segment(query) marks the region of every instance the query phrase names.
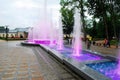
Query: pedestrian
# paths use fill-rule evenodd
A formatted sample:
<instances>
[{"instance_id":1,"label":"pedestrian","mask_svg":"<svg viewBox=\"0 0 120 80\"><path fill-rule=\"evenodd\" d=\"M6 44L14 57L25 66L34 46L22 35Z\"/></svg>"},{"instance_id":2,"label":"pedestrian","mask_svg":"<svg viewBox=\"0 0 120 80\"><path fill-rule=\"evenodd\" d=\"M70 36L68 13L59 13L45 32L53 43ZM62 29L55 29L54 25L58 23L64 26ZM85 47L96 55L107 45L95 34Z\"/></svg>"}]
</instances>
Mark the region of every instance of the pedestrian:
<instances>
[{"instance_id":1,"label":"pedestrian","mask_svg":"<svg viewBox=\"0 0 120 80\"><path fill-rule=\"evenodd\" d=\"M95 43L97 42L93 41L93 45L97 44Z\"/></svg>"},{"instance_id":2,"label":"pedestrian","mask_svg":"<svg viewBox=\"0 0 120 80\"><path fill-rule=\"evenodd\" d=\"M106 46L107 48L110 47L110 41L108 39L107 42Z\"/></svg>"},{"instance_id":3,"label":"pedestrian","mask_svg":"<svg viewBox=\"0 0 120 80\"><path fill-rule=\"evenodd\" d=\"M70 41L68 41L70 45L71 43L71 39L70 36L68 40Z\"/></svg>"},{"instance_id":4,"label":"pedestrian","mask_svg":"<svg viewBox=\"0 0 120 80\"><path fill-rule=\"evenodd\" d=\"M91 40L87 39L87 49L91 50L90 49L91 45Z\"/></svg>"},{"instance_id":5,"label":"pedestrian","mask_svg":"<svg viewBox=\"0 0 120 80\"><path fill-rule=\"evenodd\" d=\"M66 35L67 44L69 44L69 37L70 36Z\"/></svg>"},{"instance_id":6,"label":"pedestrian","mask_svg":"<svg viewBox=\"0 0 120 80\"><path fill-rule=\"evenodd\" d=\"M72 41L73 37L70 37L70 44L72 44Z\"/></svg>"},{"instance_id":7,"label":"pedestrian","mask_svg":"<svg viewBox=\"0 0 120 80\"><path fill-rule=\"evenodd\" d=\"M104 41L104 47L108 46L107 45L108 40L105 38Z\"/></svg>"}]
</instances>

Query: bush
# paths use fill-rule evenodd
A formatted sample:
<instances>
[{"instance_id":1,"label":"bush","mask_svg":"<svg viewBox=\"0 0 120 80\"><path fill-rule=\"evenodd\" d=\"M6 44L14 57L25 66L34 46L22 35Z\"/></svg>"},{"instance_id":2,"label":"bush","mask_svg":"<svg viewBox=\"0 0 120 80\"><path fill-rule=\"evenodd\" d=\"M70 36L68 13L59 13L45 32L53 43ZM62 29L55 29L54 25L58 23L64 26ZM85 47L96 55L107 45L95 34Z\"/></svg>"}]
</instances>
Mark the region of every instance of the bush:
<instances>
[{"instance_id":1,"label":"bush","mask_svg":"<svg viewBox=\"0 0 120 80\"><path fill-rule=\"evenodd\" d=\"M110 43L112 45L118 45L118 41L116 40L111 40Z\"/></svg>"}]
</instances>

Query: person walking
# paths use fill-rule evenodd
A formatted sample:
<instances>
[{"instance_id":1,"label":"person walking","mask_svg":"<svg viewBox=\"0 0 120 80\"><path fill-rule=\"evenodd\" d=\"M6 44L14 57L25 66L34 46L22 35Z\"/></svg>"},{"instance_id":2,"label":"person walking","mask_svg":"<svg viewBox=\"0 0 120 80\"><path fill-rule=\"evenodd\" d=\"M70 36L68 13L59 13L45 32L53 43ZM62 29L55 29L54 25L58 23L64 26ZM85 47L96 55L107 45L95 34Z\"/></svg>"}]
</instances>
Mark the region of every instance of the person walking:
<instances>
[{"instance_id":1,"label":"person walking","mask_svg":"<svg viewBox=\"0 0 120 80\"><path fill-rule=\"evenodd\" d=\"M105 37L104 42L104 47L106 47L108 42L108 41Z\"/></svg>"},{"instance_id":2,"label":"person walking","mask_svg":"<svg viewBox=\"0 0 120 80\"><path fill-rule=\"evenodd\" d=\"M91 50L90 49L91 45L91 40L87 39L87 49Z\"/></svg>"}]
</instances>

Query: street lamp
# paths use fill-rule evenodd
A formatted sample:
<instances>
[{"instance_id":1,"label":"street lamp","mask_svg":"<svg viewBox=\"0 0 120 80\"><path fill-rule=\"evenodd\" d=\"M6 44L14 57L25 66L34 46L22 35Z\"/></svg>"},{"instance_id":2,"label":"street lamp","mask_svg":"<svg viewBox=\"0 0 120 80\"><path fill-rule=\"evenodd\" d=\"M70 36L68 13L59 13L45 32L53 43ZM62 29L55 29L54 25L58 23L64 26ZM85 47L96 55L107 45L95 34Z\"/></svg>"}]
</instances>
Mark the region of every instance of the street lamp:
<instances>
[{"instance_id":1,"label":"street lamp","mask_svg":"<svg viewBox=\"0 0 120 80\"><path fill-rule=\"evenodd\" d=\"M6 34L6 41L8 41L8 27L7 25L5 30Z\"/></svg>"}]
</instances>

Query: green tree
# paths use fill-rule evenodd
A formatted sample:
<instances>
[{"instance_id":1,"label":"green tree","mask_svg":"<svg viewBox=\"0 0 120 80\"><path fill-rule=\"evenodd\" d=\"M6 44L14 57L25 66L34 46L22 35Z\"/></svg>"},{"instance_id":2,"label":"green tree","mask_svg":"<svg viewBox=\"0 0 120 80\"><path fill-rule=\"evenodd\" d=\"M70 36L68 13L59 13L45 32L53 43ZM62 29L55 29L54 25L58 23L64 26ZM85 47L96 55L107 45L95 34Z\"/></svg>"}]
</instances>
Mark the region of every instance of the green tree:
<instances>
[{"instance_id":1,"label":"green tree","mask_svg":"<svg viewBox=\"0 0 120 80\"><path fill-rule=\"evenodd\" d=\"M120 14L120 1L118 0L88 0L88 5L87 3L88 6L89 14L94 16L94 18L98 18L103 20L103 25L104 23L105 29L106 37L109 38L112 36L111 33L110 31L115 32L113 33L114 35L113 36L116 37L118 37L117 33L118 33L117 29L118 29L117 25L119 24L117 22L119 21L120 17L118 17ZM109 25L110 24L112 25Z\"/></svg>"},{"instance_id":2,"label":"green tree","mask_svg":"<svg viewBox=\"0 0 120 80\"><path fill-rule=\"evenodd\" d=\"M82 19L81 19L83 23L82 30L84 32L84 37L86 37L86 31L85 31L85 27L87 26L85 25L85 15L84 15L84 12L85 12L85 0L61 0L60 4L61 4L62 8L64 8L64 9L66 8L72 10L72 12L74 11L75 8L78 8L79 11L80 11L81 17ZM73 18L73 17L72 18ZM74 19L73 19L74 20Z\"/></svg>"},{"instance_id":3,"label":"green tree","mask_svg":"<svg viewBox=\"0 0 120 80\"><path fill-rule=\"evenodd\" d=\"M73 17L74 13L73 15L73 10L70 10L66 8L62 7L61 10L62 18L63 28L64 34L71 34L71 33L73 30L74 18Z\"/></svg>"},{"instance_id":4,"label":"green tree","mask_svg":"<svg viewBox=\"0 0 120 80\"><path fill-rule=\"evenodd\" d=\"M118 0L111 0L110 4L111 3L109 6L109 11L111 15L111 20L113 27L114 33L114 37L118 38L118 37L117 33L120 33L118 32L117 31L118 27L117 29L117 22L119 21L120 17L120 1Z\"/></svg>"},{"instance_id":5,"label":"green tree","mask_svg":"<svg viewBox=\"0 0 120 80\"><path fill-rule=\"evenodd\" d=\"M105 1L107 0L88 0L88 7L89 13L90 15L94 15L95 18L98 18L103 19L104 27L105 25L106 38L109 38L108 34L108 30L107 19L107 12L106 14L107 9L106 2Z\"/></svg>"}]
</instances>

